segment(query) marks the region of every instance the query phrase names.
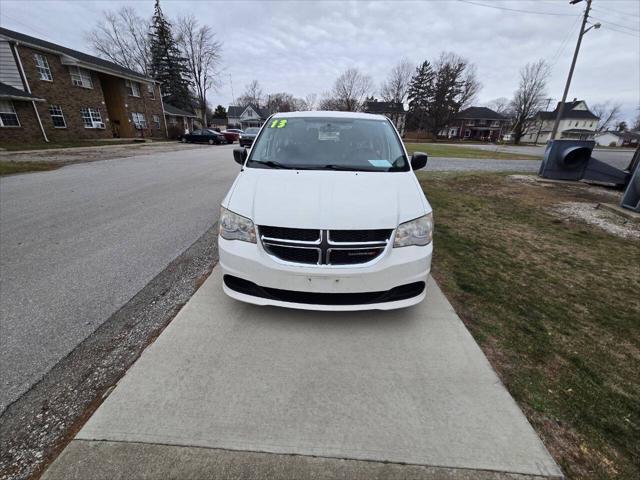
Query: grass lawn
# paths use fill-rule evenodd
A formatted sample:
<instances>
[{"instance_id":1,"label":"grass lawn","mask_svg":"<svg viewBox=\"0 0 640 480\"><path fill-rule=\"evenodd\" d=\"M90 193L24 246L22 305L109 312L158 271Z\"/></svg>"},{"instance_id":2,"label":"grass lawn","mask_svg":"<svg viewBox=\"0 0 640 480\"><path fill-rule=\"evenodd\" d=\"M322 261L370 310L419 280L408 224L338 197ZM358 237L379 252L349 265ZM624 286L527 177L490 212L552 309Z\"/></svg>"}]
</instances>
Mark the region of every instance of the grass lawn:
<instances>
[{"instance_id":1,"label":"grass lawn","mask_svg":"<svg viewBox=\"0 0 640 480\"><path fill-rule=\"evenodd\" d=\"M60 163L50 162L20 162L4 161L0 160L0 176L21 173L53 170L62 166L64 166Z\"/></svg>"},{"instance_id":2,"label":"grass lawn","mask_svg":"<svg viewBox=\"0 0 640 480\"><path fill-rule=\"evenodd\" d=\"M611 200L592 188L517 182L499 174L422 174L418 177L434 209L435 226L433 274L513 396L519 404L568 478L640 478L640 240L622 239L580 221L552 215L548 209L560 202Z\"/></svg>"},{"instance_id":3,"label":"grass lawn","mask_svg":"<svg viewBox=\"0 0 640 480\"><path fill-rule=\"evenodd\" d=\"M442 145L435 143L405 143L409 155L416 151L422 151L433 157L450 157L459 158L482 159L526 160L541 160L541 157L516 153L500 152L495 152L469 147L462 147L447 145Z\"/></svg>"}]
</instances>

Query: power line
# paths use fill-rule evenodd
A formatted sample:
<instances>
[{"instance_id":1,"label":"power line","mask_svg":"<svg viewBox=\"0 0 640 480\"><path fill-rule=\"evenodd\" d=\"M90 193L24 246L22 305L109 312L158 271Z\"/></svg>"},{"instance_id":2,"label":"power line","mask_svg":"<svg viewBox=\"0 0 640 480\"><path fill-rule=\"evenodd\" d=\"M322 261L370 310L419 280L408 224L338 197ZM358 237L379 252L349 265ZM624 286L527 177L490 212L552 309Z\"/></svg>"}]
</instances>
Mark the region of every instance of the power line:
<instances>
[{"instance_id":1,"label":"power line","mask_svg":"<svg viewBox=\"0 0 640 480\"><path fill-rule=\"evenodd\" d=\"M609 21L598 17L592 16L593 19L598 20L607 24L623 28L628 29L634 32L640 33L640 30L635 29L630 27Z\"/></svg>"},{"instance_id":2,"label":"power line","mask_svg":"<svg viewBox=\"0 0 640 480\"><path fill-rule=\"evenodd\" d=\"M561 16L568 16L575 17L575 14L561 13L544 12L527 10L517 9L510 8L501 6L487 4L468 0L458 0L458 1L472 5L479 6L501 10L506 11L522 13L536 14L540 15Z\"/></svg>"},{"instance_id":3,"label":"power line","mask_svg":"<svg viewBox=\"0 0 640 480\"><path fill-rule=\"evenodd\" d=\"M636 35L630 32L622 30L619 30L608 25L606 29L613 31L631 36L636 38L640 38L640 35Z\"/></svg>"},{"instance_id":4,"label":"power line","mask_svg":"<svg viewBox=\"0 0 640 480\"><path fill-rule=\"evenodd\" d=\"M615 14L626 18L627 17L631 17L640 18L640 14L636 14L629 12L623 12L608 8L605 10L606 9L601 9L598 7L592 7L592 10L595 10L599 12Z\"/></svg>"},{"instance_id":5,"label":"power line","mask_svg":"<svg viewBox=\"0 0 640 480\"><path fill-rule=\"evenodd\" d=\"M569 28L565 37L555 54L553 56L550 64L550 68L553 68L563 53L567 45L569 40L573 36L581 16L576 16L574 22L570 28Z\"/></svg>"}]
</instances>

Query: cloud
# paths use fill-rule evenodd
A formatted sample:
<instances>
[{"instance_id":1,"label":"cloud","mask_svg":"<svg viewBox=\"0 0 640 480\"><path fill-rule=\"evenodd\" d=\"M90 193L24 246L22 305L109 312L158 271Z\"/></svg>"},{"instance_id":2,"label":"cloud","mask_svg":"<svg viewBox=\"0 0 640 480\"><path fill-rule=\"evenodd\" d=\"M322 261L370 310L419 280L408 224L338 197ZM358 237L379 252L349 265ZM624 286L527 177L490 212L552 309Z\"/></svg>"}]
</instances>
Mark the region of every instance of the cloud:
<instances>
[{"instance_id":1,"label":"cloud","mask_svg":"<svg viewBox=\"0 0 640 480\"><path fill-rule=\"evenodd\" d=\"M327 91L336 77L348 67L355 66L372 76L377 86L402 56L416 63L437 57L441 51L453 51L476 63L483 87L480 102L503 96L510 97L517 86L519 69L526 63L543 57L553 63L553 73L548 94L557 100L561 95L575 44L582 6L562 1L516 1L490 2L493 6L560 14L556 16L529 14L484 7L454 0L410 2L321 1L237 2L161 1L163 9L172 18L185 13L195 13L200 21L211 25L224 44L224 76L220 90L212 95L212 102L226 104L232 101L230 74L236 98L242 92L244 85L257 78L266 92L288 91L297 96ZM640 100L640 44L639 33L640 3L621 0L610 0L602 10L592 12L603 24L602 29L590 31L585 37L569 96L583 98L591 105L610 99L624 104L623 114L630 119L634 117ZM4 26L83 50L90 50L83 36L100 17L103 10L131 4L143 15L152 15L153 1L121 2L3 1L1 20Z\"/></svg>"}]
</instances>

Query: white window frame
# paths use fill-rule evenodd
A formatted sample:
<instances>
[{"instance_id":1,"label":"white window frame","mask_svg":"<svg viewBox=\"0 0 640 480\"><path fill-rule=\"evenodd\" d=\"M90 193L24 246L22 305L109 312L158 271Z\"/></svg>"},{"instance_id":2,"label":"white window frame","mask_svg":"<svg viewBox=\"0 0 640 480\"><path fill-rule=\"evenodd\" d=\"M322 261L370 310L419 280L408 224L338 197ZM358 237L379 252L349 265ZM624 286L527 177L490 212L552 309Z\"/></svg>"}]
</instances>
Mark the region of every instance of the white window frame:
<instances>
[{"instance_id":1,"label":"white window frame","mask_svg":"<svg viewBox=\"0 0 640 480\"><path fill-rule=\"evenodd\" d=\"M85 128L88 129L94 129L93 122L103 122L100 111L98 109L91 107L81 107L80 111L82 120ZM87 123L87 119L89 120L89 124Z\"/></svg>"},{"instance_id":2,"label":"white window frame","mask_svg":"<svg viewBox=\"0 0 640 480\"><path fill-rule=\"evenodd\" d=\"M144 113L140 112L131 112L131 117L134 124L136 124L140 125L143 129L147 129L148 127L146 119Z\"/></svg>"},{"instance_id":3,"label":"white window frame","mask_svg":"<svg viewBox=\"0 0 640 480\"><path fill-rule=\"evenodd\" d=\"M147 85L147 92L150 96L151 98L155 100L155 88L154 84L150 83L148 84Z\"/></svg>"},{"instance_id":4,"label":"white window frame","mask_svg":"<svg viewBox=\"0 0 640 480\"><path fill-rule=\"evenodd\" d=\"M154 125L156 129L160 129L161 127L160 115L153 115L152 117Z\"/></svg>"},{"instance_id":5,"label":"white window frame","mask_svg":"<svg viewBox=\"0 0 640 480\"><path fill-rule=\"evenodd\" d=\"M20 121L12 101L10 100L0 100L0 127L5 128L16 128L21 127ZM18 125L6 125L2 118L2 115L11 115L15 116L15 119Z\"/></svg>"},{"instance_id":6,"label":"white window frame","mask_svg":"<svg viewBox=\"0 0 640 480\"><path fill-rule=\"evenodd\" d=\"M47 57L44 55L39 53L35 53L34 56L36 68L38 75L40 80L52 82L53 79L50 67L48 61Z\"/></svg>"},{"instance_id":7,"label":"white window frame","mask_svg":"<svg viewBox=\"0 0 640 480\"><path fill-rule=\"evenodd\" d=\"M67 128L66 120L64 116L64 114L60 105L55 105L53 104L49 106L49 112L54 128ZM62 126L56 125L55 126L54 117L62 119L63 126L62 124Z\"/></svg>"},{"instance_id":8,"label":"white window frame","mask_svg":"<svg viewBox=\"0 0 640 480\"><path fill-rule=\"evenodd\" d=\"M69 69L72 85L84 88L93 89L93 81L92 76L90 71L80 67L74 66L69 66Z\"/></svg>"},{"instance_id":9,"label":"white window frame","mask_svg":"<svg viewBox=\"0 0 640 480\"><path fill-rule=\"evenodd\" d=\"M469 129L465 129L464 138L468 138L471 137L471 130Z\"/></svg>"},{"instance_id":10,"label":"white window frame","mask_svg":"<svg viewBox=\"0 0 640 480\"><path fill-rule=\"evenodd\" d=\"M126 79L125 80L125 86L127 90L127 94L130 96L136 97L140 97L140 84L137 82Z\"/></svg>"},{"instance_id":11,"label":"white window frame","mask_svg":"<svg viewBox=\"0 0 640 480\"><path fill-rule=\"evenodd\" d=\"M174 126L176 126L178 123L177 118L175 116L171 115L169 115L169 125Z\"/></svg>"}]
</instances>

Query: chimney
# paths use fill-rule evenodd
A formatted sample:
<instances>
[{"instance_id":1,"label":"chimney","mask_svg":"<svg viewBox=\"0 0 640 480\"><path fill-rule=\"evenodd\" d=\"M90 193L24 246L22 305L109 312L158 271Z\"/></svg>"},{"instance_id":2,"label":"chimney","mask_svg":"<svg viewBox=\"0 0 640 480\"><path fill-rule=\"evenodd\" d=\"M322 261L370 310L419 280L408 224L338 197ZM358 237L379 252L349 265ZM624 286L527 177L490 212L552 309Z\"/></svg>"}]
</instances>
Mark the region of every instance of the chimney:
<instances>
[{"instance_id":1,"label":"chimney","mask_svg":"<svg viewBox=\"0 0 640 480\"><path fill-rule=\"evenodd\" d=\"M574 96L573 102L576 102L577 100L576 96L575 98Z\"/></svg>"}]
</instances>

